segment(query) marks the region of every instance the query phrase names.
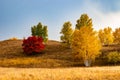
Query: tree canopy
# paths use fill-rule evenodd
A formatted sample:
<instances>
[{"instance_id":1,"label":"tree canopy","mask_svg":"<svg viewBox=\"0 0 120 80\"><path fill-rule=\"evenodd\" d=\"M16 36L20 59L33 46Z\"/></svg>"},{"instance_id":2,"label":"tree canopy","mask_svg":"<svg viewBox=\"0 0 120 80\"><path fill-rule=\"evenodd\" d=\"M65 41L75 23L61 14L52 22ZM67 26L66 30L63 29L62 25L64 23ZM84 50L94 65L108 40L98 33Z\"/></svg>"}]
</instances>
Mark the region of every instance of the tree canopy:
<instances>
[{"instance_id":1,"label":"tree canopy","mask_svg":"<svg viewBox=\"0 0 120 80\"><path fill-rule=\"evenodd\" d=\"M98 35L100 40L103 45L108 45L113 43L114 38L112 33L112 29L109 27L106 28L102 29L104 30L100 29Z\"/></svg>"},{"instance_id":2,"label":"tree canopy","mask_svg":"<svg viewBox=\"0 0 120 80\"><path fill-rule=\"evenodd\" d=\"M31 27L32 36L35 36L42 37L45 43L47 42L48 38L48 33L47 26L42 25L42 23L39 23L35 26Z\"/></svg>"},{"instance_id":3,"label":"tree canopy","mask_svg":"<svg viewBox=\"0 0 120 80\"><path fill-rule=\"evenodd\" d=\"M70 47L71 43L71 36L73 32L72 25L69 21L64 23L62 28L60 34L62 34L60 38L63 43L66 47Z\"/></svg>"},{"instance_id":4,"label":"tree canopy","mask_svg":"<svg viewBox=\"0 0 120 80\"><path fill-rule=\"evenodd\" d=\"M87 20L86 19L80 23L85 25L82 25L78 28L80 29L76 28L72 36L72 46L73 52L75 55L76 56L83 59L84 61L88 60L86 61L93 60L94 60L97 55L99 54L99 50L101 49L101 45L98 37L96 31L94 31L91 24L92 24L92 21L90 21L90 25L89 26L87 22L87 24L85 24ZM83 17L82 16L85 15L86 15L87 19L89 17L85 14L84 14L82 15L81 15L81 17L79 21L80 21L82 17L83 20ZM77 23L78 25L78 20ZM89 20L87 21L89 22ZM77 27L77 25L75 26Z\"/></svg>"},{"instance_id":5,"label":"tree canopy","mask_svg":"<svg viewBox=\"0 0 120 80\"><path fill-rule=\"evenodd\" d=\"M90 19L89 16L86 14L82 14L80 18L77 20L76 29L81 29L79 28L85 26L88 27L86 26L92 27L93 26L92 21L91 17Z\"/></svg>"},{"instance_id":6,"label":"tree canopy","mask_svg":"<svg viewBox=\"0 0 120 80\"><path fill-rule=\"evenodd\" d=\"M119 44L120 44L120 28L116 28L114 32L113 33L114 39L114 43Z\"/></svg>"}]
</instances>

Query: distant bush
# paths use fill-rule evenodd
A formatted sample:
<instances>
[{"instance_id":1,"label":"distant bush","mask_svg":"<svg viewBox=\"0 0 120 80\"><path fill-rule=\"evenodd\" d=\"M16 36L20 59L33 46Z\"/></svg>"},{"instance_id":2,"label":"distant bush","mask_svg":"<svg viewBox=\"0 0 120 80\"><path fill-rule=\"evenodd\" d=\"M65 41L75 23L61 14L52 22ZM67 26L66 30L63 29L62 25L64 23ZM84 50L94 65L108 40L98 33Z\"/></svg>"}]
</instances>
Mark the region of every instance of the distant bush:
<instances>
[{"instance_id":1,"label":"distant bush","mask_svg":"<svg viewBox=\"0 0 120 80\"><path fill-rule=\"evenodd\" d=\"M10 38L8 39L10 40L18 40L18 38L14 37Z\"/></svg>"},{"instance_id":2,"label":"distant bush","mask_svg":"<svg viewBox=\"0 0 120 80\"><path fill-rule=\"evenodd\" d=\"M44 46L42 37L31 36L33 37L28 37L28 38L23 40L23 45L22 43L24 53L29 54L35 54L41 52L44 48L46 46Z\"/></svg>"},{"instance_id":3,"label":"distant bush","mask_svg":"<svg viewBox=\"0 0 120 80\"><path fill-rule=\"evenodd\" d=\"M107 58L109 63L111 63L115 64L119 62L120 62L120 53L116 52L110 52L109 54L108 52Z\"/></svg>"}]
</instances>

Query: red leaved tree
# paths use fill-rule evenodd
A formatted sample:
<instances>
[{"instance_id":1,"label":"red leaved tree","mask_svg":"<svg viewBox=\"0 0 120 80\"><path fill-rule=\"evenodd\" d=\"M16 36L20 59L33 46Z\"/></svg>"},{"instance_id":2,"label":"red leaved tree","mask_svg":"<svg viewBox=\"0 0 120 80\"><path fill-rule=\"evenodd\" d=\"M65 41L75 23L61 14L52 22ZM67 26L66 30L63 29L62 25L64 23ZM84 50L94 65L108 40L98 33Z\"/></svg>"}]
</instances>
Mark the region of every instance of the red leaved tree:
<instances>
[{"instance_id":1,"label":"red leaved tree","mask_svg":"<svg viewBox=\"0 0 120 80\"><path fill-rule=\"evenodd\" d=\"M43 43L43 41L42 37L30 36L32 37L28 37L28 38L23 40L23 44L22 45L24 53L28 54L32 54L41 52L45 47Z\"/></svg>"}]
</instances>

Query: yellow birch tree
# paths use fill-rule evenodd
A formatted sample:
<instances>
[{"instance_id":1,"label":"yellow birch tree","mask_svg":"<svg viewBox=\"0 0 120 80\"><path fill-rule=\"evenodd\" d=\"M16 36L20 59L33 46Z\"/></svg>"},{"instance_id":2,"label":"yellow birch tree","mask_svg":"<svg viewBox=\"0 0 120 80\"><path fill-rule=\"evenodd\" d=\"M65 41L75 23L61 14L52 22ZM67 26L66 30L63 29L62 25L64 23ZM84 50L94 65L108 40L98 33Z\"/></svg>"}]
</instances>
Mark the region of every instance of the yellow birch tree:
<instances>
[{"instance_id":1,"label":"yellow birch tree","mask_svg":"<svg viewBox=\"0 0 120 80\"><path fill-rule=\"evenodd\" d=\"M114 32L113 33L114 39L114 43L119 44L120 44L120 28L116 28Z\"/></svg>"},{"instance_id":2,"label":"yellow birch tree","mask_svg":"<svg viewBox=\"0 0 120 80\"><path fill-rule=\"evenodd\" d=\"M72 36L72 42L71 46L74 54L76 55L74 56L78 56L78 57L83 59L85 66L90 66L91 65L91 61L95 60L96 57L99 53L100 48L101 50L101 45L98 37L96 31L93 30L92 26L86 25L88 26L81 26L78 30L78 27L74 32Z\"/></svg>"},{"instance_id":3,"label":"yellow birch tree","mask_svg":"<svg viewBox=\"0 0 120 80\"><path fill-rule=\"evenodd\" d=\"M99 30L99 31L98 35L100 40L103 45L109 45L113 43L114 38L112 33L112 29L110 27L106 27L108 28L105 28L102 30L103 29Z\"/></svg>"}]
</instances>

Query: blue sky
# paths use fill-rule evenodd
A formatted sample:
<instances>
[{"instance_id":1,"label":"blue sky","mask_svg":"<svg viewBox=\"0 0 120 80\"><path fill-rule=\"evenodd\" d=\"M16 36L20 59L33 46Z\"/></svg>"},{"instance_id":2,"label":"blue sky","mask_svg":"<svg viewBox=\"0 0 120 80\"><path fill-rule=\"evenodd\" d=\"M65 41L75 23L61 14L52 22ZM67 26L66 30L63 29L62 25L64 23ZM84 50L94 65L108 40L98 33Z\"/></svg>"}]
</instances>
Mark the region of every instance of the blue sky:
<instances>
[{"instance_id":1,"label":"blue sky","mask_svg":"<svg viewBox=\"0 0 120 80\"><path fill-rule=\"evenodd\" d=\"M86 13L88 14L91 19L92 17L93 22L93 26L95 30L104 29L102 28L107 27L109 26L113 28L113 30L118 27L120 27L120 0L0 0L0 40L4 40L13 37L21 38L30 36L31 34L31 26L37 25L39 21L40 22L44 25L47 25L48 27L49 39L55 40L59 40L60 35L59 33L62 27L63 23L67 21L71 21L73 29L75 27L76 21L79 18L81 14Z\"/></svg>"}]
</instances>

